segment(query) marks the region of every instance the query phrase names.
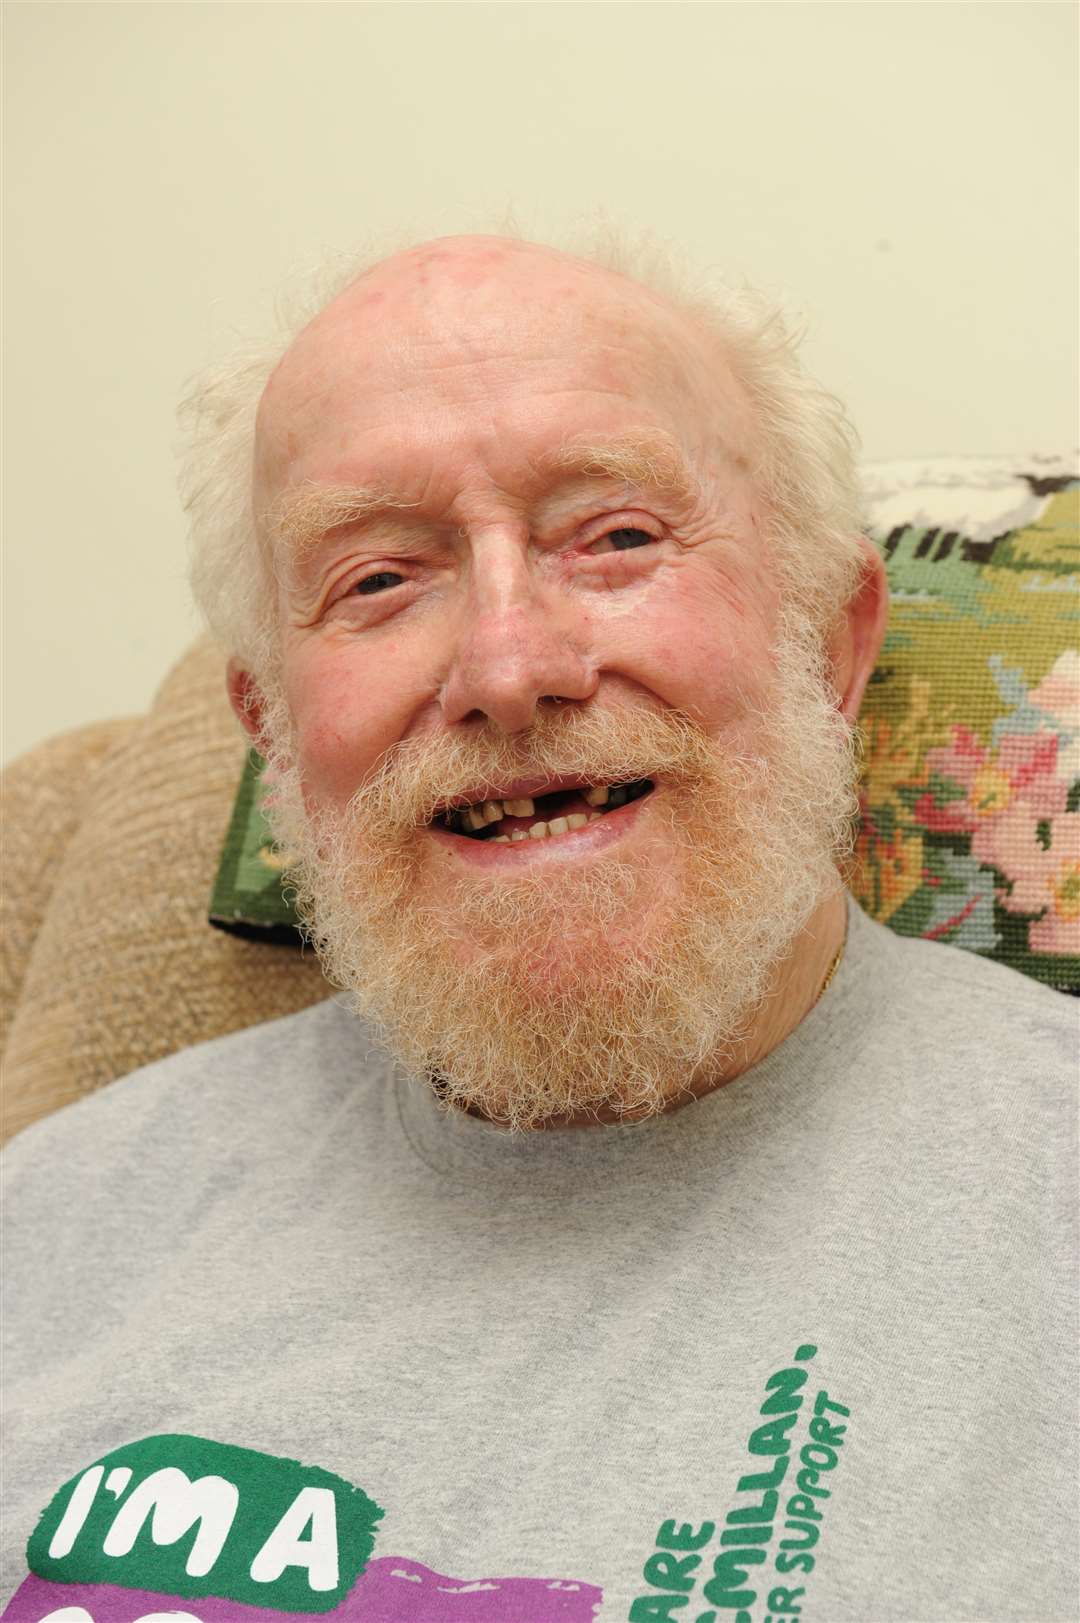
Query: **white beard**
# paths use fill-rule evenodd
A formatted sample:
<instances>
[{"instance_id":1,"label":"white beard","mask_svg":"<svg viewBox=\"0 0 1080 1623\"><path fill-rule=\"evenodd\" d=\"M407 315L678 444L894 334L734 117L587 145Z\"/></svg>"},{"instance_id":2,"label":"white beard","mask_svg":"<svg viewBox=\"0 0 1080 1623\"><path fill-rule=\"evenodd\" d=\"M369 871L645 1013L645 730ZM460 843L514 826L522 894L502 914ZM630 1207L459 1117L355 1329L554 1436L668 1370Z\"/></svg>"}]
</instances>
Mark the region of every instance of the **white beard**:
<instances>
[{"instance_id":1,"label":"white beard","mask_svg":"<svg viewBox=\"0 0 1080 1623\"><path fill-rule=\"evenodd\" d=\"M721 1080L775 970L818 905L840 886L836 865L848 842L856 806L852 734L825 688L818 640L805 630L788 634L776 649L778 699L769 713L753 718L753 753L713 740L686 716L670 711L543 706L530 733L511 738L492 729L398 745L343 811L307 809L282 690L271 688L266 724L277 780L269 814L275 837L288 854L298 910L331 980L351 992L356 1011L374 1024L394 1056L451 1102L518 1129L600 1109L609 1116L655 1114L706 1083ZM542 773L601 783L652 777L679 792L655 795L639 813L662 825L675 860L661 889L651 869L610 854L518 878L469 872L441 895L424 886L426 824L437 804L477 783Z\"/></svg>"}]
</instances>

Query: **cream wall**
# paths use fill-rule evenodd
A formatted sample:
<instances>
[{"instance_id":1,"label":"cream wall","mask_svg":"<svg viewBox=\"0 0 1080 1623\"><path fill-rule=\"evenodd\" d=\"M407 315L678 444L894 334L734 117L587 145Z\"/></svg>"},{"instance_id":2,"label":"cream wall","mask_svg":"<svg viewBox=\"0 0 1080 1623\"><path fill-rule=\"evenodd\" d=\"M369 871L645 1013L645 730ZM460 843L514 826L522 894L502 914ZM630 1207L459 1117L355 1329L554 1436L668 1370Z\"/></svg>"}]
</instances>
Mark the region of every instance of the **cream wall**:
<instances>
[{"instance_id":1,"label":"cream wall","mask_svg":"<svg viewBox=\"0 0 1080 1623\"><path fill-rule=\"evenodd\" d=\"M85 720L139 710L196 629L186 590L184 529L173 490L174 407L186 375L259 320L280 280L325 248L348 247L368 229L412 224L425 235L453 231L511 203L537 228L600 205L684 242L698 256L795 295L811 315L810 364L849 403L869 456L1067 449L1076 443L1076 10L1069 4L1012 3L486 4L19 4L6 4L5 758Z\"/></svg>"}]
</instances>

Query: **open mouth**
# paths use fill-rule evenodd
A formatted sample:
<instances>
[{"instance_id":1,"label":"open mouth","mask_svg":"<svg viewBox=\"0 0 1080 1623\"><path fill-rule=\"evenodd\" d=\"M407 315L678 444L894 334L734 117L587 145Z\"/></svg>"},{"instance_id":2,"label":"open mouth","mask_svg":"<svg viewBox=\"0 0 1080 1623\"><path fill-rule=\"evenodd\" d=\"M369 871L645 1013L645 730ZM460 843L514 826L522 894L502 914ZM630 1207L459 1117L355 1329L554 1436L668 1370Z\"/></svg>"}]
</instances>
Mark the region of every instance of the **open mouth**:
<instances>
[{"instance_id":1,"label":"open mouth","mask_svg":"<svg viewBox=\"0 0 1080 1623\"><path fill-rule=\"evenodd\" d=\"M492 800L450 809L437 815L433 825L451 833L476 840L504 843L551 838L582 828L650 792L654 786L650 779L613 785L585 785L520 799Z\"/></svg>"}]
</instances>

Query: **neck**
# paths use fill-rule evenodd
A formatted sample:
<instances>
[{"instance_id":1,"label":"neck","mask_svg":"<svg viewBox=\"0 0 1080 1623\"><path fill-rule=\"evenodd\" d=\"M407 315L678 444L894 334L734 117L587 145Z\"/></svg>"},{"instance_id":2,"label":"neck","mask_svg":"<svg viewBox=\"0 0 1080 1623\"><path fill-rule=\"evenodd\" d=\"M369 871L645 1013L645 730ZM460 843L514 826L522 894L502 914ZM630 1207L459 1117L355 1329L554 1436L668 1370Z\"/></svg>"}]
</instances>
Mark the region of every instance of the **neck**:
<instances>
[{"instance_id":1,"label":"neck","mask_svg":"<svg viewBox=\"0 0 1080 1623\"><path fill-rule=\"evenodd\" d=\"M707 1093L742 1074L761 1061L790 1035L815 1006L845 941L847 924L846 895L841 891L821 903L798 937L791 953L774 971L771 985L738 1049L735 1066L700 1093Z\"/></svg>"}]
</instances>

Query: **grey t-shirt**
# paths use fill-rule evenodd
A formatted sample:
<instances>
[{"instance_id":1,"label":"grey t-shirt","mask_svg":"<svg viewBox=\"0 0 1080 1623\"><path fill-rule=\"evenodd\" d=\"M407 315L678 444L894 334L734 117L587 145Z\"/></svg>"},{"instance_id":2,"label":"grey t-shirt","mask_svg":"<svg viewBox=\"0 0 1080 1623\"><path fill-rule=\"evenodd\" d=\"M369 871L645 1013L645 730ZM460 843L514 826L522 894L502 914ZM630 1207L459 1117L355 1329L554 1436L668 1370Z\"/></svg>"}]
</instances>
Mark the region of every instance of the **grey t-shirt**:
<instances>
[{"instance_id":1,"label":"grey t-shirt","mask_svg":"<svg viewBox=\"0 0 1080 1623\"><path fill-rule=\"evenodd\" d=\"M1075 1623L1077 1616L1076 1003L950 947L900 940L851 907L849 949L827 994L781 1047L735 1083L648 1124L516 1135L441 1108L428 1087L397 1072L360 1022L335 1000L154 1064L23 1132L7 1155L3 1562L5 1619L123 1623L164 1614L218 1623L324 1615L354 1623L963 1623Z\"/></svg>"}]
</instances>

